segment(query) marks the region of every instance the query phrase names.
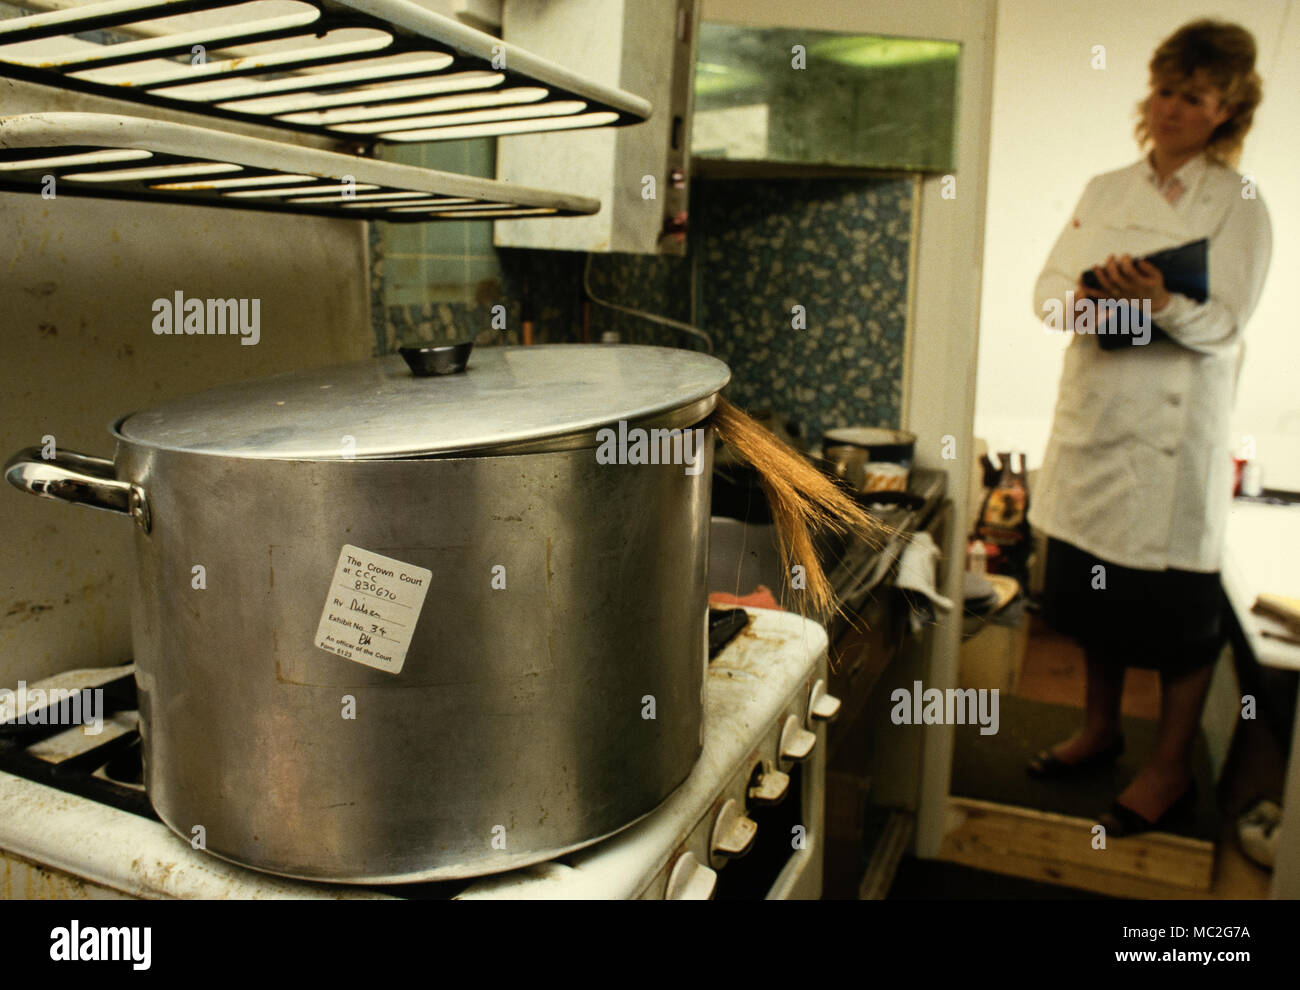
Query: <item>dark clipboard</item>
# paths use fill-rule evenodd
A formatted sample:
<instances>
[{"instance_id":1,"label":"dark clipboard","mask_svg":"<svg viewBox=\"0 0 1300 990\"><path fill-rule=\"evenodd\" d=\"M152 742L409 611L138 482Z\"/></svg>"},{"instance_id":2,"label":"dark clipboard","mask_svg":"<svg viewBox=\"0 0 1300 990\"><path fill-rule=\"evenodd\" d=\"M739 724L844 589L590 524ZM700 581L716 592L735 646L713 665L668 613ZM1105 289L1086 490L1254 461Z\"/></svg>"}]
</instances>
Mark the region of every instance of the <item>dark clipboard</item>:
<instances>
[{"instance_id":1,"label":"dark clipboard","mask_svg":"<svg viewBox=\"0 0 1300 990\"><path fill-rule=\"evenodd\" d=\"M1202 238L1182 245L1152 253L1143 258L1162 272L1167 292L1183 294L1197 302L1203 302L1209 297L1208 272L1208 239ZM1096 333L1101 349L1112 350L1138 345L1133 334ZM1088 269L1081 274L1081 283L1090 288L1100 290L1101 286L1092 270ZM1168 339L1168 335L1157 324L1153 324L1151 340Z\"/></svg>"}]
</instances>

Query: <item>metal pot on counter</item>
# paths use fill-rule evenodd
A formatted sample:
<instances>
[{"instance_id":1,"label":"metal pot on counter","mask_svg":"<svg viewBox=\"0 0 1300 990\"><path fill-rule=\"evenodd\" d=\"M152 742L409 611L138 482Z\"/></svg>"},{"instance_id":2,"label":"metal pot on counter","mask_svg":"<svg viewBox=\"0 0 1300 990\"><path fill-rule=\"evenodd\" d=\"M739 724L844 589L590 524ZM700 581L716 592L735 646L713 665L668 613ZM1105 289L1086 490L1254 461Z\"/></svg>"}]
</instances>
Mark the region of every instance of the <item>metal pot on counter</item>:
<instances>
[{"instance_id":1,"label":"metal pot on counter","mask_svg":"<svg viewBox=\"0 0 1300 990\"><path fill-rule=\"evenodd\" d=\"M129 514L137 523L132 622L147 792L162 821L188 842L200 835L208 852L251 868L307 879L365 883L466 877L547 860L611 834L653 810L686 778L701 750L707 631L706 589L713 434L705 421L730 371L715 358L682 350L632 346L556 345L479 350L460 373L425 377L457 366L429 351L394 357L226 386L125 417L113 427L117 451L112 461L61 451L47 461L37 447L18 453L5 468L11 483L36 494ZM681 455L648 463L641 435Z\"/></svg>"},{"instance_id":2,"label":"metal pot on counter","mask_svg":"<svg viewBox=\"0 0 1300 990\"><path fill-rule=\"evenodd\" d=\"M823 455L834 475L845 480L853 490L863 493L906 492L913 464L916 436L908 431L871 427L842 427L826 431L823 437Z\"/></svg>"}]
</instances>

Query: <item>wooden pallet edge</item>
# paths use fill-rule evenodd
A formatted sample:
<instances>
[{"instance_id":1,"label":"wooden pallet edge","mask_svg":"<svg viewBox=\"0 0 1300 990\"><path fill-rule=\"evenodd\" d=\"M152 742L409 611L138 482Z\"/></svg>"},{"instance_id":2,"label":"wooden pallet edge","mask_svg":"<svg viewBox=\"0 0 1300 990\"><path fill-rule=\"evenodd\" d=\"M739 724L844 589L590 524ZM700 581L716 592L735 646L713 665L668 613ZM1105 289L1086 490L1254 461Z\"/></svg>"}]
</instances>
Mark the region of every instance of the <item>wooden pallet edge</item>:
<instances>
[{"instance_id":1,"label":"wooden pallet edge","mask_svg":"<svg viewBox=\"0 0 1300 990\"><path fill-rule=\"evenodd\" d=\"M1203 899L1209 896L1207 891L1169 885L1146 879L1066 864L1055 864L1026 857L967 855L951 849L945 839L938 857L943 861L984 871L1119 898L1146 900L1170 900Z\"/></svg>"},{"instance_id":2,"label":"wooden pallet edge","mask_svg":"<svg viewBox=\"0 0 1300 990\"><path fill-rule=\"evenodd\" d=\"M1180 892L1169 896L1187 896L1212 889L1215 847L1211 842L1155 832L1129 839L1109 839L1106 859L1096 856L1090 842L1095 821L969 798L949 798L947 824L940 857L979 868L983 861L1012 864L1011 874L1056 882L1068 873L1077 877L1070 885L1111 893L1122 878L1144 889L1153 884L1155 889ZM1098 883L1078 882L1093 875ZM1036 865L1015 867L1017 860Z\"/></svg>"}]
</instances>

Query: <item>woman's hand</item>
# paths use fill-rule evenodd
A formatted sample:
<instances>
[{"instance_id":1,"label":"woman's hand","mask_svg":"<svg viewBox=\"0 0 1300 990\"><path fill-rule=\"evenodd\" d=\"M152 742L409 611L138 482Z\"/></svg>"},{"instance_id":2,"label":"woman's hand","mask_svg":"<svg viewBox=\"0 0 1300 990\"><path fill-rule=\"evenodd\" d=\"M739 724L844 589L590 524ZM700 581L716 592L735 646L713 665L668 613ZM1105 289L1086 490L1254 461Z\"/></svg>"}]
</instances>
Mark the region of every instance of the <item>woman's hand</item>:
<instances>
[{"instance_id":1,"label":"woman's hand","mask_svg":"<svg viewBox=\"0 0 1300 990\"><path fill-rule=\"evenodd\" d=\"M1089 290L1088 295L1093 298L1150 300L1153 312L1161 310L1169 303L1170 295L1165 287L1162 273L1153 265L1143 260L1135 260L1126 254L1117 258L1113 255L1107 257L1106 262L1092 269L1104 291Z\"/></svg>"}]
</instances>

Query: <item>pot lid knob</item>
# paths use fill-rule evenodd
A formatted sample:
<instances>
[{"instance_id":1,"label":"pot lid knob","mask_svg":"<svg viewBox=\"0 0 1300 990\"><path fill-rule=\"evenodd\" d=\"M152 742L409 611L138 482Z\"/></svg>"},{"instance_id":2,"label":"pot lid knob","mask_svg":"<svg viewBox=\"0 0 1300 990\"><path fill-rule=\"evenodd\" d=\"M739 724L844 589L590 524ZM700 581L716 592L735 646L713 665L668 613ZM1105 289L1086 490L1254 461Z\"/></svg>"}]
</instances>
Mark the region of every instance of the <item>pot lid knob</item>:
<instances>
[{"instance_id":1,"label":"pot lid knob","mask_svg":"<svg viewBox=\"0 0 1300 990\"><path fill-rule=\"evenodd\" d=\"M474 345L472 341L462 341L450 344L425 346L401 346L398 351L416 377L440 376L461 373L466 370L469 357Z\"/></svg>"}]
</instances>

